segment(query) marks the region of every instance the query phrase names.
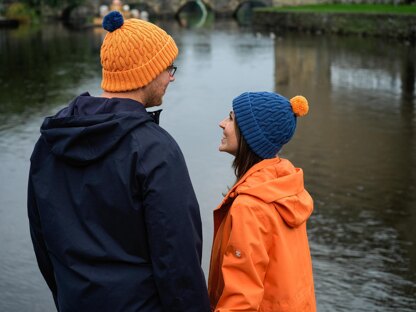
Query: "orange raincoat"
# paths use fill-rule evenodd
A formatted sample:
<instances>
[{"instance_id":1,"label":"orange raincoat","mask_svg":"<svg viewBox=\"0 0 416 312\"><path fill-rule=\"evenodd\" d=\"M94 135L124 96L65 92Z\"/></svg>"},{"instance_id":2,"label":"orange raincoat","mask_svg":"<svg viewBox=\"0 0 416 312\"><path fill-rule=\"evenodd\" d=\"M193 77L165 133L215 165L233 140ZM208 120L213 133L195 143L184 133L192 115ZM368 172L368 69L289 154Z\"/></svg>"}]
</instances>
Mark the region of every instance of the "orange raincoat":
<instances>
[{"instance_id":1,"label":"orange raincoat","mask_svg":"<svg viewBox=\"0 0 416 312\"><path fill-rule=\"evenodd\" d=\"M218 312L232 311L295 312L305 312L316 311L311 259L306 229L306 222L313 210L313 199L304 188L302 169L296 168L286 159L275 158L264 160L252 167L228 193L222 202L214 212L214 239L208 285L212 310Z\"/></svg>"}]
</instances>

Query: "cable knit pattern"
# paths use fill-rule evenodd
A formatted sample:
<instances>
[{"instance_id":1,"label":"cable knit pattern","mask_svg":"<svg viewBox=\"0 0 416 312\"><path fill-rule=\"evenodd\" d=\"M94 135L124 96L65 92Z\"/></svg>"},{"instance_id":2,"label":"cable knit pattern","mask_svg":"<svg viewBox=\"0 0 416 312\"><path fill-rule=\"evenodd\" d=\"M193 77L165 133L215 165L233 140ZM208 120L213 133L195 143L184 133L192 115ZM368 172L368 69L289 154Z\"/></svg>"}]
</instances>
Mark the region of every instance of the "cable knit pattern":
<instances>
[{"instance_id":1,"label":"cable knit pattern","mask_svg":"<svg viewBox=\"0 0 416 312\"><path fill-rule=\"evenodd\" d=\"M170 65L171 65L178 54L178 49L173 39L164 30L153 24L142 20L134 19L127 19L122 26L115 30L106 34L104 41L101 48L101 55L102 73L103 77L101 85L102 89L109 92L120 92L134 90L146 85L153 80Z\"/></svg>"},{"instance_id":2,"label":"cable knit pattern","mask_svg":"<svg viewBox=\"0 0 416 312\"><path fill-rule=\"evenodd\" d=\"M288 143L292 137L296 129L297 119L292 109L290 101L286 98L278 94L270 92L247 92L242 94L233 100L233 108L238 126L243 136L252 150L260 157L266 159L275 157L284 144Z\"/></svg>"}]
</instances>

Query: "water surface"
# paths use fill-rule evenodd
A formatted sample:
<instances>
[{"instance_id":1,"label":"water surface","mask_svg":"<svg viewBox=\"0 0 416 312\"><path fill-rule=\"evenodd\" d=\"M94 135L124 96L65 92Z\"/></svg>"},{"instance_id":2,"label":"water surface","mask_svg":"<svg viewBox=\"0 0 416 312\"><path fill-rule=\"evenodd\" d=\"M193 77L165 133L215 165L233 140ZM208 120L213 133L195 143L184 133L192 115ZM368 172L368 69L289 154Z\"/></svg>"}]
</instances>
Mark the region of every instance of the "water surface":
<instances>
[{"instance_id":1,"label":"water surface","mask_svg":"<svg viewBox=\"0 0 416 312\"><path fill-rule=\"evenodd\" d=\"M170 85L164 101L161 125L175 137L183 150L200 204L204 227L203 267L207 274L212 237L212 211L221 200L221 195L233 182L230 156L216 152L222 135L218 123L230 112L232 99L244 91L276 90L289 97L302 93L310 102L310 115L298 120L297 134L281 153L305 170L305 183L315 200L315 210L308 225L319 311L416 311L416 179L415 48L402 43L380 39L353 37L326 37L292 34L277 37L253 32L232 22L217 21L204 29L185 29L170 21L162 24L174 37L180 49L176 81ZM96 28L76 33L57 24L39 29L0 30L0 298L0 311L54 311L52 299L37 267L29 236L26 208L26 184L30 153L39 134L39 127L44 116L52 114L81 92L88 91L95 96L100 94L100 73L99 50L104 32Z\"/></svg>"}]
</instances>

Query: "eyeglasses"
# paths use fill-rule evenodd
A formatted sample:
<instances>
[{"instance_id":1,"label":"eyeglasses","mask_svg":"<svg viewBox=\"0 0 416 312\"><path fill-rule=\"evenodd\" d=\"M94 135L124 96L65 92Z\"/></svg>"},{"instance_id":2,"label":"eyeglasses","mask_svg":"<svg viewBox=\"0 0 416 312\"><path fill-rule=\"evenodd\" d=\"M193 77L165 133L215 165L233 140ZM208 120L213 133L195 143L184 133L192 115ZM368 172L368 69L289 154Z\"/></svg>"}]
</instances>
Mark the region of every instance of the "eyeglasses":
<instances>
[{"instance_id":1,"label":"eyeglasses","mask_svg":"<svg viewBox=\"0 0 416 312\"><path fill-rule=\"evenodd\" d=\"M177 66L173 66L175 65L173 64L169 66L168 65L167 70L168 72L171 77L173 77L177 69Z\"/></svg>"}]
</instances>

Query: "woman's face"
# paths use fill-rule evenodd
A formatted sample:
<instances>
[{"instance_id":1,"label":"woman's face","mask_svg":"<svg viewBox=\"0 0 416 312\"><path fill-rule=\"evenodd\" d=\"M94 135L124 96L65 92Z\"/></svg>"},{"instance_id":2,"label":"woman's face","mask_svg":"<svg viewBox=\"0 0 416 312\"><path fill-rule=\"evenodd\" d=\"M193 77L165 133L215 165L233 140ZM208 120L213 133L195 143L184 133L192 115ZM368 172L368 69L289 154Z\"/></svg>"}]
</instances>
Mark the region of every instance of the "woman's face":
<instances>
[{"instance_id":1,"label":"woman's face","mask_svg":"<svg viewBox=\"0 0 416 312\"><path fill-rule=\"evenodd\" d=\"M238 148L238 140L236 132L236 129L235 116L233 111L231 111L228 117L221 121L219 125L223 130L223 136L221 140L221 143L219 147L219 151L228 153L235 156L237 152Z\"/></svg>"}]
</instances>

